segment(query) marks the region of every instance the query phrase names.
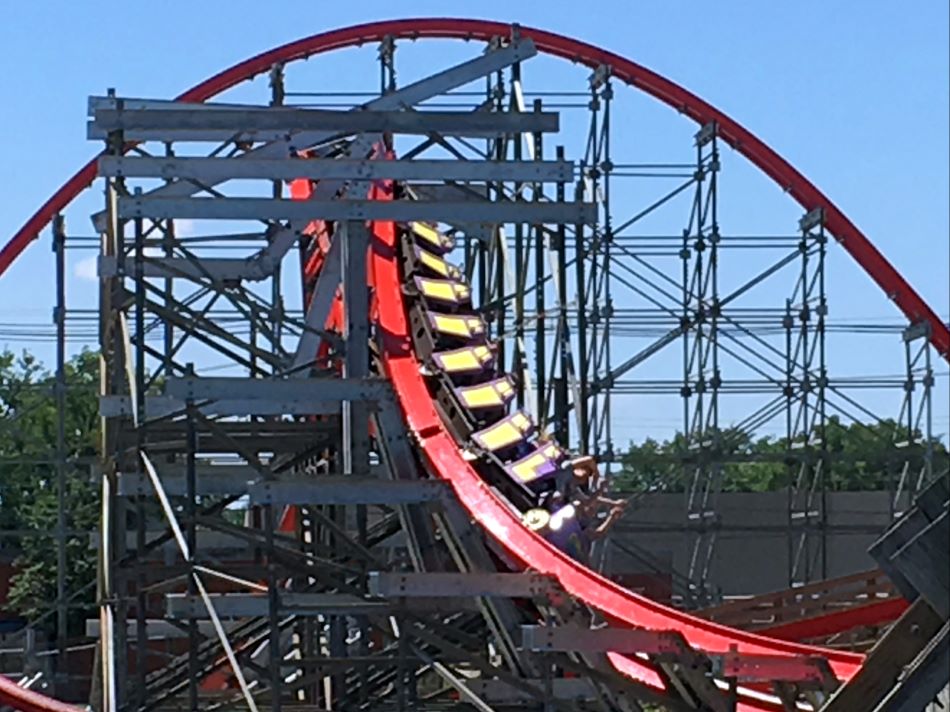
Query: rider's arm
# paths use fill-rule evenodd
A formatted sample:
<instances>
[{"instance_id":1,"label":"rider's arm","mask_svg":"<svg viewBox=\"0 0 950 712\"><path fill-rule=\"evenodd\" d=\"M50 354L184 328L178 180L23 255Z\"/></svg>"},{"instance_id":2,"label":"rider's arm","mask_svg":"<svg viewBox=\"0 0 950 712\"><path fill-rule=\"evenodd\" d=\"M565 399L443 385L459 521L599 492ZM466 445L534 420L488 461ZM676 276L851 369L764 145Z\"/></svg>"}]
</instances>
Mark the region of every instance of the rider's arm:
<instances>
[{"instance_id":1,"label":"rider's arm","mask_svg":"<svg viewBox=\"0 0 950 712\"><path fill-rule=\"evenodd\" d=\"M624 510L624 506L615 506L610 512L603 522L602 522L594 529L589 533L590 539L597 539L603 537L621 516Z\"/></svg>"}]
</instances>

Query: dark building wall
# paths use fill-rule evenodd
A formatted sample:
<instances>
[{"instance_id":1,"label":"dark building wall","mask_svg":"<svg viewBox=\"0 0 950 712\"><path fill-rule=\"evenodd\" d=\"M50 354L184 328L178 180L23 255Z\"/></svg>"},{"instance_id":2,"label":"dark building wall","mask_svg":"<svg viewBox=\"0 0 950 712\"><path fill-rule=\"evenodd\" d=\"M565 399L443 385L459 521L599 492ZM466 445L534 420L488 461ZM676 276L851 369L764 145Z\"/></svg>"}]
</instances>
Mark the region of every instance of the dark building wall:
<instances>
[{"instance_id":1,"label":"dark building wall","mask_svg":"<svg viewBox=\"0 0 950 712\"><path fill-rule=\"evenodd\" d=\"M740 595L762 593L787 587L790 551L788 531L788 495L784 492L730 493L720 495L718 509L721 514L721 526L710 571L711 582L720 588L723 595ZM621 546L608 546L605 570L614 576L646 573L654 569L685 573L688 569L688 549L684 527L686 519L686 503L684 494L654 494L641 497L612 532L612 537ZM884 492L840 492L827 494L827 575L832 578L876 567L875 563L867 553L868 548L887 526L890 517L889 494ZM621 547L648 555L634 556L622 551ZM812 544L817 544L819 538L811 537ZM654 567L646 560L652 558Z\"/></svg>"}]
</instances>

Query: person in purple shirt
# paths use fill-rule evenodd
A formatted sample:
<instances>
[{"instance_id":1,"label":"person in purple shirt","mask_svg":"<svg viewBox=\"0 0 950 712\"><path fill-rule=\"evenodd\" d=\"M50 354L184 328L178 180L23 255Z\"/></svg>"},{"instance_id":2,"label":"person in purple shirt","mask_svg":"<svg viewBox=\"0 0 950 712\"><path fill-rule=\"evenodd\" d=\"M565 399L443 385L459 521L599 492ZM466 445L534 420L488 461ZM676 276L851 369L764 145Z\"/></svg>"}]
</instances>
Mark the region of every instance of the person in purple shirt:
<instances>
[{"instance_id":1,"label":"person in purple shirt","mask_svg":"<svg viewBox=\"0 0 950 712\"><path fill-rule=\"evenodd\" d=\"M604 532L609 529L627 506L628 501L624 499L613 499L607 496L609 488L607 482L601 477L594 458L590 456L582 456L570 461L573 472L572 482L569 487L568 496L581 511L581 516L589 520L596 519L599 508L604 507L611 509L604 523L607 527Z\"/></svg>"},{"instance_id":2,"label":"person in purple shirt","mask_svg":"<svg viewBox=\"0 0 950 712\"><path fill-rule=\"evenodd\" d=\"M605 495L605 483L600 483L594 492L584 493L577 487L573 493L575 497L569 502L562 492L551 492L542 502L543 508L529 510L524 517L525 524L577 561L588 564L592 542L604 537L624 512L628 501L608 499ZM598 518L600 507L605 504L611 507L607 517L602 520Z\"/></svg>"}]
</instances>

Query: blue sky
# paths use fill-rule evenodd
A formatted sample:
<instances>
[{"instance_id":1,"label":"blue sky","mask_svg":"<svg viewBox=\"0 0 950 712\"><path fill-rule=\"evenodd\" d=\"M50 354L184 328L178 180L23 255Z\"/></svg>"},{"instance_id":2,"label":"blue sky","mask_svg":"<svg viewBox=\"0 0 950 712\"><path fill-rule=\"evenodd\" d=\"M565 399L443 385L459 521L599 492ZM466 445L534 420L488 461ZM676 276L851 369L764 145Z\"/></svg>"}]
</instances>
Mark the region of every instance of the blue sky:
<instances>
[{"instance_id":1,"label":"blue sky","mask_svg":"<svg viewBox=\"0 0 950 712\"><path fill-rule=\"evenodd\" d=\"M5 240L96 149L85 140L85 98L113 86L126 95L168 97L233 63L278 44L332 28L375 19L449 15L513 21L571 35L625 55L678 82L746 125L812 180L843 209L945 320L949 310L950 219L948 167L950 110L947 3L902 4L877 0L859 3L669 2L440 2L364 3L292 2L168 2L159 3L75 2L6 3L0 28L0 84L4 98L0 127L7 139L0 169L5 190L0 203L0 240ZM51 264L48 240L43 240L0 281L0 323L47 321L50 314ZM832 272L848 317L897 319L899 312L838 255ZM874 353L862 353L864 370L894 372L896 361L878 362ZM938 413L938 429L947 430L945 389Z\"/></svg>"}]
</instances>

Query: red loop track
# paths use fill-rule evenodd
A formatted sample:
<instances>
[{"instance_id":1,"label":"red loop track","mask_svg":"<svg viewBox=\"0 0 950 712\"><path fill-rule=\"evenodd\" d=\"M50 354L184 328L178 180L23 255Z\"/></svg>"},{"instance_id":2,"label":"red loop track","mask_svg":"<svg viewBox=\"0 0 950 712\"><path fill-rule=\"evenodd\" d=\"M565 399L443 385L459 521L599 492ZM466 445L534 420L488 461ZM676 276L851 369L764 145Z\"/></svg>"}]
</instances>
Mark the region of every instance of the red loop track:
<instances>
[{"instance_id":1,"label":"red loop track","mask_svg":"<svg viewBox=\"0 0 950 712\"><path fill-rule=\"evenodd\" d=\"M950 329L852 222L821 191L777 153L737 122L679 85L626 58L578 40L533 28L520 27L521 35L532 38L540 51L594 68L607 64L616 79L644 91L701 124L716 122L720 136L790 194L806 210L824 208L826 228L901 310L911 323L927 323L930 331L930 341L944 359L950 360ZM426 18L374 22L317 34L267 51L229 68L186 91L177 98L182 101L203 102L245 81L270 70L273 65L303 59L314 55L384 39L449 38L486 41L494 37L511 35L512 25L493 21L447 18ZM95 158L77 172L38 210L0 251L0 276L50 222L55 214L61 211L96 178L97 168Z\"/></svg>"}]
</instances>

